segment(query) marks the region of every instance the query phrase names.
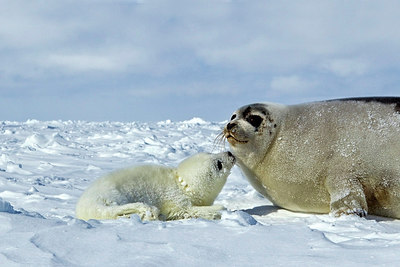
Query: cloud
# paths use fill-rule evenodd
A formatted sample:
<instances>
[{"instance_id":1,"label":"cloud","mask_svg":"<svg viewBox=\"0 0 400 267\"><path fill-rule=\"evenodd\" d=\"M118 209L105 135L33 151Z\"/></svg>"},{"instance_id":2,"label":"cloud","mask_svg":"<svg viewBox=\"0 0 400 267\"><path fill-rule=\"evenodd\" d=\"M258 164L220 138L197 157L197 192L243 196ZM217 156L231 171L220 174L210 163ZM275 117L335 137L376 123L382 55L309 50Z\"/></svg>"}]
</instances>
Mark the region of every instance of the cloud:
<instances>
[{"instance_id":1,"label":"cloud","mask_svg":"<svg viewBox=\"0 0 400 267\"><path fill-rule=\"evenodd\" d=\"M304 93L310 91L314 88L315 84L314 82L311 82L304 79L296 75L292 75L290 76L284 76L274 77L270 83L270 87L273 91L278 92L284 94L288 93L295 94L299 94Z\"/></svg>"},{"instance_id":2,"label":"cloud","mask_svg":"<svg viewBox=\"0 0 400 267\"><path fill-rule=\"evenodd\" d=\"M86 54L78 55L80 54L72 55L64 55L57 54L53 55L49 55L47 62L50 66L58 66L66 68L70 70L79 71L113 71L119 69L120 67L117 60L107 57L99 55L90 55Z\"/></svg>"},{"instance_id":3,"label":"cloud","mask_svg":"<svg viewBox=\"0 0 400 267\"><path fill-rule=\"evenodd\" d=\"M59 68L76 73L92 71L117 72L137 72L141 73L145 71L149 71L150 66L148 64L150 60L145 51L141 52L133 48L131 49L118 49L118 51L114 51L113 49L108 49L103 52L92 52L94 51L67 53L58 53L46 55L44 58L40 58L39 64L47 67L48 68Z\"/></svg>"},{"instance_id":4,"label":"cloud","mask_svg":"<svg viewBox=\"0 0 400 267\"><path fill-rule=\"evenodd\" d=\"M150 1L111 0L29 1L15 0L0 4L0 94L21 97L28 95L66 95L71 94L105 96L111 92L120 96L121 106L129 105L127 97L145 97L150 100L154 97L183 97L198 98L198 102L229 96L232 102L251 101L268 94L269 100L284 102L290 94L299 99L347 95L352 92L359 94L381 94L398 92L400 63L400 32L396 27L399 23L400 1L354 1L349 3L341 1L207 1Z\"/></svg>"},{"instance_id":5,"label":"cloud","mask_svg":"<svg viewBox=\"0 0 400 267\"><path fill-rule=\"evenodd\" d=\"M364 74L368 71L369 67L369 64L362 60L356 59L334 59L325 64L324 67L328 70L339 76L359 76Z\"/></svg>"},{"instance_id":6,"label":"cloud","mask_svg":"<svg viewBox=\"0 0 400 267\"><path fill-rule=\"evenodd\" d=\"M394 32L395 22L399 20L394 10L400 10L399 3L385 1L385 5L370 2L360 5L359 1L344 5L342 1L322 2L314 1L310 2L298 1L289 4L284 2L264 2L264 4L246 5L236 5L232 12L223 15L220 21L215 17L213 25L219 25L212 29L202 29L210 31L209 37L199 36L196 40L199 45L193 45L202 59L210 64L234 68L241 71L264 72L272 72L276 71L291 72L301 69L317 68L328 58L364 57L372 61L379 62L376 58L388 57L400 45L400 32ZM240 14L241 20L237 20L234 14ZM387 64L387 61L379 63Z\"/></svg>"},{"instance_id":7,"label":"cloud","mask_svg":"<svg viewBox=\"0 0 400 267\"><path fill-rule=\"evenodd\" d=\"M400 33L394 30L393 26L398 20L395 10L400 5L393 1L385 5L369 3L360 5L356 2L344 5L339 1L327 3L299 1L295 3L279 2L267 2L249 3L237 1L229 2L187 3L180 1L144 1L140 4L128 1L96 1L72 1L43 4L30 3L25 7L21 6L23 2L15 1L2 13L0 31L3 47L16 53L22 49L24 55L32 57L37 55L67 71L73 70L86 72L89 68L125 72L130 65L133 72L144 68L149 74L166 75L188 69L195 69L199 64L241 72L274 72L293 72L303 68L318 67L325 63L332 70L336 70L345 63L337 61L349 54L354 58L361 57L372 58L383 55L368 54L373 47L380 48L380 53L386 55L382 48L391 53L400 45ZM340 58L335 62L326 63L327 58ZM37 60L28 67L35 67ZM117 56L118 48L123 51ZM82 8L76 9L78 2Z\"/></svg>"}]
</instances>

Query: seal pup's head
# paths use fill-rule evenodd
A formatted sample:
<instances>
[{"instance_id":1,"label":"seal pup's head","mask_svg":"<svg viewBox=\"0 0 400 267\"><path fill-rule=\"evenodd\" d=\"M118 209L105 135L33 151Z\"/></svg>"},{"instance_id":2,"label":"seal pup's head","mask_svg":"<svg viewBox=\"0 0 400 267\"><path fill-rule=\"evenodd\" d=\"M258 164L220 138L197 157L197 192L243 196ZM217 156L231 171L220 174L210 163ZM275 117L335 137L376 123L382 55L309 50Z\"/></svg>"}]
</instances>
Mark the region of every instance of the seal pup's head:
<instances>
[{"instance_id":1,"label":"seal pup's head","mask_svg":"<svg viewBox=\"0 0 400 267\"><path fill-rule=\"evenodd\" d=\"M236 160L231 152L223 152L218 154L200 153L194 155L186 159L179 164L177 169L179 182L185 192L191 199L193 205L198 206L207 206L212 205L214 201L222 189L230 173L231 168L235 165Z\"/></svg>"},{"instance_id":2,"label":"seal pup's head","mask_svg":"<svg viewBox=\"0 0 400 267\"><path fill-rule=\"evenodd\" d=\"M284 107L283 105L268 103L256 103L241 107L233 113L230 120L226 125L223 132L225 137L230 144L233 154L249 167L252 168L262 160L267 152L271 143L275 138L278 130L279 130Z\"/></svg>"}]
</instances>

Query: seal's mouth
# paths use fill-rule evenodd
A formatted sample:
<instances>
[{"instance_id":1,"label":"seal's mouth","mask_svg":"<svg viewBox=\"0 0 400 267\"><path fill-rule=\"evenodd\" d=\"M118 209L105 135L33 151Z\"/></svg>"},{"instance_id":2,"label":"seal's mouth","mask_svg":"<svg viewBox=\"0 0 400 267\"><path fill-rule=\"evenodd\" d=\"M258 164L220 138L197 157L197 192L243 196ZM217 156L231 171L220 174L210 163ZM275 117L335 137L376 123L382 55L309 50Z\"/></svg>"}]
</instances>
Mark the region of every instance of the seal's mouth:
<instances>
[{"instance_id":1,"label":"seal's mouth","mask_svg":"<svg viewBox=\"0 0 400 267\"><path fill-rule=\"evenodd\" d=\"M245 144L249 142L245 140L240 140L235 137L229 133L228 132L225 136L225 137L229 143L233 145L238 143L241 144Z\"/></svg>"},{"instance_id":2,"label":"seal's mouth","mask_svg":"<svg viewBox=\"0 0 400 267\"><path fill-rule=\"evenodd\" d=\"M235 135L235 129L231 130L228 130L226 126L223 131L216 137L216 140L220 140L218 141L223 142L226 140L228 141L230 145L234 146L237 144L245 144L249 142L248 140L242 140L238 139Z\"/></svg>"}]
</instances>

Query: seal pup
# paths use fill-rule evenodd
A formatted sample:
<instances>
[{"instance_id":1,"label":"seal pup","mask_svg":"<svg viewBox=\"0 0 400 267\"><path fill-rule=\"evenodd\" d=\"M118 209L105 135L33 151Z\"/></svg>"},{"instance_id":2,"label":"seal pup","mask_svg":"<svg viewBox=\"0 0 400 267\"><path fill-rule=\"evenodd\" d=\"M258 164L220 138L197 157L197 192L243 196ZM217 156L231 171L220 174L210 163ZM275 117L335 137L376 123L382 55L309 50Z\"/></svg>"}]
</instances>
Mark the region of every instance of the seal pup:
<instances>
[{"instance_id":1,"label":"seal pup","mask_svg":"<svg viewBox=\"0 0 400 267\"><path fill-rule=\"evenodd\" d=\"M211 206L224 185L231 170L235 163L235 158L229 151L217 154L199 153L188 158L179 164L177 168L171 168L159 165L143 165L117 171L97 180L83 193L76 206L76 217L84 220L95 219L115 219L119 217L128 217L133 214L138 214L142 220L172 220L192 218L219 219L222 206Z\"/></svg>"},{"instance_id":2,"label":"seal pup","mask_svg":"<svg viewBox=\"0 0 400 267\"><path fill-rule=\"evenodd\" d=\"M236 110L224 128L223 135L228 141L242 171L254 188L276 205L292 211L319 213L330 213L335 216L346 214L356 214L363 217L368 213L387 217L400 218L400 97L369 97L340 99L294 105L285 105L270 103L260 103L247 105Z\"/></svg>"}]
</instances>

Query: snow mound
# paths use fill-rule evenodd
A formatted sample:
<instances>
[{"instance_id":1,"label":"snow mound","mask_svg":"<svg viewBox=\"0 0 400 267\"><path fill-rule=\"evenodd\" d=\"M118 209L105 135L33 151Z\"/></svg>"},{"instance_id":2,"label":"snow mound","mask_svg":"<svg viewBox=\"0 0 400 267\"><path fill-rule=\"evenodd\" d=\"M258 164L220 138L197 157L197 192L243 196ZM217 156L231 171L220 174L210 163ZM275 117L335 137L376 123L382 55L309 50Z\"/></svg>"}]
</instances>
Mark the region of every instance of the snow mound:
<instances>
[{"instance_id":1,"label":"snow mound","mask_svg":"<svg viewBox=\"0 0 400 267\"><path fill-rule=\"evenodd\" d=\"M188 124L192 124L203 125L209 123L200 118L196 117L195 117L189 120L184 121L182 122Z\"/></svg>"},{"instance_id":2,"label":"snow mound","mask_svg":"<svg viewBox=\"0 0 400 267\"><path fill-rule=\"evenodd\" d=\"M39 148L46 147L50 142L50 140L45 136L41 134L35 133L35 134L28 136L25 140L21 146L24 147Z\"/></svg>"},{"instance_id":3,"label":"snow mound","mask_svg":"<svg viewBox=\"0 0 400 267\"><path fill-rule=\"evenodd\" d=\"M17 211L15 211L12 205L7 201L4 201L1 197L0 200L0 212L5 212L13 214L17 213Z\"/></svg>"},{"instance_id":4,"label":"snow mound","mask_svg":"<svg viewBox=\"0 0 400 267\"><path fill-rule=\"evenodd\" d=\"M225 225L229 225L248 226L255 225L258 223L256 219L249 214L243 211L237 211L231 212L227 211L229 212L223 212L222 216L222 220L221 223Z\"/></svg>"}]
</instances>

